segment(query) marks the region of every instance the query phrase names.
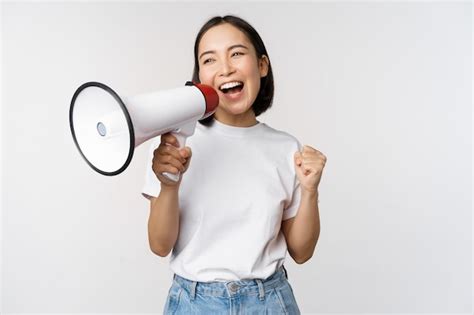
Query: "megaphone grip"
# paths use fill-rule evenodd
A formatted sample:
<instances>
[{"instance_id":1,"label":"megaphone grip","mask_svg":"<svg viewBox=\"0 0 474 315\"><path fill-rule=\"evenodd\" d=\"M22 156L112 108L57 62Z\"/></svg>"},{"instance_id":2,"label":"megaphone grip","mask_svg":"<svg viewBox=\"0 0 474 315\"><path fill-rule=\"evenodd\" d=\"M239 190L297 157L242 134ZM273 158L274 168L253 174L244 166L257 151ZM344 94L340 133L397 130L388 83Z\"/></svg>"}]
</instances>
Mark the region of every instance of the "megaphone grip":
<instances>
[{"instance_id":1,"label":"megaphone grip","mask_svg":"<svg viewBox=\"0 0 474 315\"><path fill-rule=\"evenodd\" d=\"M186 142L187 136L184 135L178 131L179 132L172 132L171 134L176 137L177 140L179 144L179 149L185 148L184 147ZM179 181L181 173L175 174L174 174L167 172L163 172L162 175L175 182Z\"/></svg>"}]
</instances>

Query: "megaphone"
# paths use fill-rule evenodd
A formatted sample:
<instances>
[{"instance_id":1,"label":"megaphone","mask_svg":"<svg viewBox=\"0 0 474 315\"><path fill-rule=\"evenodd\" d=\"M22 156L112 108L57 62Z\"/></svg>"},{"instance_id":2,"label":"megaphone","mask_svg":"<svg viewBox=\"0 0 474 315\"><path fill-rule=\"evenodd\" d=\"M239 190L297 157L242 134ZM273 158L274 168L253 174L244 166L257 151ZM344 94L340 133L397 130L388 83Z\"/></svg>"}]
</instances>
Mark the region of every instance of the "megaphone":
<instances>
[{"instance_id":1,"label":"megaphone","mask_svg":"<svg viewBox=\"0 0 474 315\"><path fill-rule=\"evenodd\" d=\"M101 174L111 176L122 173L131 162L135 148L147 140L165 133L172 132L178 140L180 148L184 147L186 138L194 134L197 121L206 118L215 112L219 102L218 94L211 86L187 81L185 86L169 90L165 90L128 97L119 97L117 93L105 84L97 82L88 82L81 85L73 95L70 107L69 116L70 127L73 139L80 153L90 167ZM179 181L179 174L164 173L170 180Z\"/></svg>"}]
</instances>

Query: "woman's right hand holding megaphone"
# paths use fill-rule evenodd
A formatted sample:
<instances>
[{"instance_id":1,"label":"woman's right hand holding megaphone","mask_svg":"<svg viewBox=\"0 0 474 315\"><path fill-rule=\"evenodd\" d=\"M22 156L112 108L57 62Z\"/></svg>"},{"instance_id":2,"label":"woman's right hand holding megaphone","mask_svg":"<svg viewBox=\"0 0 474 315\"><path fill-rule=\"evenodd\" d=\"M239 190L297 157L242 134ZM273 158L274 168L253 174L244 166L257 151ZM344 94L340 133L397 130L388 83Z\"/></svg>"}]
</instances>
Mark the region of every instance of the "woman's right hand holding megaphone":
<instances>
[{"instance_id":1,"label":"woman's right hand holding megaphone","mask_svg":"<svg viewBox=\"0 0 474 315\"><path fill-rule=\"evenodd\" d=\"M191 148L189 147L179 148L180 146L177 138L170 133L161 134L161 142L158 148L154 150L152 168L162 185L171 186L178 186L181 181L182 176L176 181L171 180L162 174L164 173L181 174L185 173L189 166L192 154Z\"/></svg>"}]
</instances>

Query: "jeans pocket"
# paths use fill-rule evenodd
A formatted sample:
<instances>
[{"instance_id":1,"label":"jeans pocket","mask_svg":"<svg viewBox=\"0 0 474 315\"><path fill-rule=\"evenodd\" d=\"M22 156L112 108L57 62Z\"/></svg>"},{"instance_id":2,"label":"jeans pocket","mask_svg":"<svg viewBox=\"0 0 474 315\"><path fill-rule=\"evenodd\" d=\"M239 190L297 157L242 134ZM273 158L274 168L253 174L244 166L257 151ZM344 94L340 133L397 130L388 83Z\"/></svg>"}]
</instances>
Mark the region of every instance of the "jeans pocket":
<instances>
[{"instance_id":1,"label":"jeans pocket","mask_svg":"<svg viewBox=\"0 0 474 315\"><path fill-rule=\"evenodd\" d=\"M286 306L285 299L279 289L275 288L276 289L273 289L276 296L278 300L279 304L280 305L282 314L286 314L285 315L289 314L289 313Z\"/></svg>"},{"instance_id":2,"label":"jeans pocket","mask_svg":"<svg viewBox=\"0 0 474 315\"><path fill-rule=\"evenodd\" d=\"M163 314L168 315L172 315L176 312L180 299L182 291L183 290L177 283L173 282L173 284L169 290L166 302L164 308Z\"/></svg>"},{"instance_id":3,"label":"jeans pocket","mask_svg":"<svg viewBox=\"0 0 474 315\"><path fill-rule=\"evenodd\" d=\"M293 295L294 295L294 292L292 287L290 283L288 282L290 281L286 281L286 285L290 290Z\"/></svg>"},{"instance_id":4,"label":"jeans pocket","mask_svg":"<svg viewBox=\"0 0 474 315\"><path fill-rule=\"evenodd\" d=\"M285 283L285 285L275 289L281 301L286 312L286 314L293 315L300 315L300 311L298 306L292 289L289 283Z\"/></svg>"}]
</instances>

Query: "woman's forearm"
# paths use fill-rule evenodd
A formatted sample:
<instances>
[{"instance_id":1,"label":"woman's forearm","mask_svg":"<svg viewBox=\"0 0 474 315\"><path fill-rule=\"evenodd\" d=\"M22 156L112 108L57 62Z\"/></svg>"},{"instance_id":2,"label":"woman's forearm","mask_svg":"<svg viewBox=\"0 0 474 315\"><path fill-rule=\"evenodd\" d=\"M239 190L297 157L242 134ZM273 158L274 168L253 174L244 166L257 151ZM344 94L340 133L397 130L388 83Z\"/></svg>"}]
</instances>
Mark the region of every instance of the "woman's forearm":
<instances>
[{"instance_id":1,"label":"woman's forearm","mask_svg":"<svg viewBox=\"0 0 474 315\"><path fill-rule=\"evenodd\" d=\"M298 259L298 263L303 263L311 258L314 252L320 233L320 222L318 202L318 191L310 192L302 191L300 207L292 225L287 242L291 251Z\"/></svg>"},{"instance_id":2,"label":"woman's forearm","mask_svg":"<svg viewBox=\"0 0 474 315\"><path fill-rule=\"evenodd\" d=\"M169 187L171 186L162 185L160 195L156 198L152 199L150 207L150 214L148 224L148 233L150 248L156 254L162 257L166 257L175 245L179 231L179 209L178 194L179 186Z\"/></svg>"}]
</instances>

